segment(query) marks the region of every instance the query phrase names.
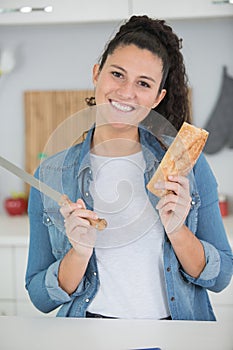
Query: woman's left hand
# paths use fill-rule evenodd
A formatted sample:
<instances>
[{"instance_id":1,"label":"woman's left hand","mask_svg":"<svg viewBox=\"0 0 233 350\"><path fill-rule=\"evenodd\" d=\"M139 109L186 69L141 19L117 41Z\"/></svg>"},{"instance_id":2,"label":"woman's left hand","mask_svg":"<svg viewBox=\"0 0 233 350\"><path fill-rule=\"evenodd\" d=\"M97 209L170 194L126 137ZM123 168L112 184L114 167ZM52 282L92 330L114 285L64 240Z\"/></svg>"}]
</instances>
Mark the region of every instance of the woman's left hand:
<instances>
[{"instance_id":1,"label":"woman's left hand","mask_svg":"<svg viewBox=\"0 0 233 350\"><path fill-rule=\"evenodd\" d=\"M168 179L170 181L156 183L154 188L165 189L169 191L169 193L161 198L158 203L156 207L159 212L161 220L167 234L169 235L179 230L184 224L187 216L190 210L191 204L191 199L189 189L189 181L186 177L182 176L169 176Z\"/></svg>"}]
</instances>

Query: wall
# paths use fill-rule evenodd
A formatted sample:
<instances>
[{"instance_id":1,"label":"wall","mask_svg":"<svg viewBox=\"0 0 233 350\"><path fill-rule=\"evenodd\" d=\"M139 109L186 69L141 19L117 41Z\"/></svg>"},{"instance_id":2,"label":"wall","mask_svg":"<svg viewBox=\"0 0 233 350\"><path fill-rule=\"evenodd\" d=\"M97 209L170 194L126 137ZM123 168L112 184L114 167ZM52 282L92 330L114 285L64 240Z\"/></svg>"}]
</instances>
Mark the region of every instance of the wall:
<instances>
[{"instance_id":1,"label":"wall","mask_svg":"<svg viewBox=\"0 0 233 350\"><path fill-rule=\"evenodd\" d=\"M0 26L0 50L6 47L15 51L17 64L14 71L0 78L0 154L22 167L24 166L24 118L23 91L31 89L84 89L92 88L91 74L92 66L97 60L103 49L105 43L110 37L117 27L118 23L91 24L27 26ZM199 126L204 126L205 122L211 113L220 91L221 78L223 65L227 65L229 74L233 77L233 43L232 39L233 27L233 18L220 19L177 21L170 21L177 33L183 38L184 46L183 51L191 86L193 90L193 109L194 123ZM207 157L219 182L219 190L228 194L233 197L233 188L231 178L231 174L233 170L233 164L232 160L233 150L226 149L215 155ZM22 191L24 187L22 182L4 170L0 169L0 212L3 211L2 204L3 199L13 191Z\"/></svg>"}]
</instances>

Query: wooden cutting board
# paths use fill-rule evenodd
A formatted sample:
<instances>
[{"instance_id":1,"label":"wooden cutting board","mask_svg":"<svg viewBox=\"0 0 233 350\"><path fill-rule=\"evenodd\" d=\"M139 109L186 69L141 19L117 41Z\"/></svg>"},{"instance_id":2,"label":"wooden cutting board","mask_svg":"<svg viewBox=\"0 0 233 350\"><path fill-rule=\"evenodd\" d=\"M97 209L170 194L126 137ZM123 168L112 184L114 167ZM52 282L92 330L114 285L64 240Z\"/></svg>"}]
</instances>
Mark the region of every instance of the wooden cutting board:
<instances>
[{"instance_id":1,"label":"wooden cutting board","mask_svg":"<svg viewBox=\"0 0 233 350\"><path fill-rule=\"evenodd\" d=\"M86 97L94 96L93 90L66 90L64 91L26 91L24 94L25 116L25 168L29 173L33 174L40 163L44 158L70 146L75 143L82 133L87 130L92 122L93 117L91 113L86 112L90 110L85 101ZM25 190L28 192L28 188Z\"/></svg>"}]
</instances>

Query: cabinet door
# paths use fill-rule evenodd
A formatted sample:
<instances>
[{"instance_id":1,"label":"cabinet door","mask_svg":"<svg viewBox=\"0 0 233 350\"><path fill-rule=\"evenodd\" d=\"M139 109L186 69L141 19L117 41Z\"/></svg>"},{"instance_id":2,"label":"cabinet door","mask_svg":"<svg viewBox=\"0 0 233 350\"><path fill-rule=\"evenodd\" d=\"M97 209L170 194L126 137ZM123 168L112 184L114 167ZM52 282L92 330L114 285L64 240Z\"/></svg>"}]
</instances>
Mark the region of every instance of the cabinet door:
<instances>
[{"instance_id":1,"label":"cabinet door","mask_svg":"<svg viewBox=\"0 0 233 350\"><path fill-rule=\"evenodd\" d=\"M45 314L41 312L37 309L34 306L31 301L28 300L28 301L17 300L16 305L16 314L17 316L34 317L56 317L56 314L58 310L55 310L47 314Z\"/></svg>"},{"instance_id":2,"label":"cabinet door","mask_svg":"<svg viewBox=\"0 0 233 350\"><path fill-rule=\"evenodd\" d=\"M0 316L15 316L16 314L16 303L13 301L4 301L0 300Z\"/></svg>"},{"instance_id":3,"label":"cabinet door","mask_svg":"<svg viewBox=\"0 0 233 350\"><path fill-rule=\"evenodd\" d=\"M10 247L0 247L0 282L1 280L0 287L0 299L11 300L15 298L14 287L14 274L13 259L12 248Z\"/></svg>"},{"instance_id":4,"label":"cabinet door","mask_svg":"<svg viewBox=\"0 0 233 350\"><path fill-rule=\"evenodd\" d=\"M233 308L233 280L232 280L229 286L225 288L222 292L218 293L210 292L209 293L210 298L213 305L219 305L217 306L224 305L231 305Z\"/></svg>"},{"instance_id":5,"label":"cabinet door","mask_svg":"<svg viewBox=\"0 0 233 350\"><path fill-rule=\"evenodd\" d=\"M175 0L177 1L169 0L165 0L161 1L157 0L132 0L132 12L135 14L146 14L154 18L176 19L189 18L221 17L226 16L233 16L233 5L223 3L221 4L213 4L211 0Z\"/></svg>"},{"instance_id":6,"label":"cabinet door","mask_svg":"<svg viewBox=\"0 0 233 350\"><path fill-rule=\"evenodd\" d=\"M114 2L107 0L90 1L76 0L51 0L47 3L43 0L33 0L26 3L22 0L1 0L0 7L8 9L19 9L25 6L29 6L33 8L39 8L43 9L47 4L53 7L53 11L49 13L42 11L33 11L29 13L21 13L20 11L16 11L8 13L3 13L1 16L1 24L23 24L52 23L60 23L91 22L100 21L121 20L128 17L129 9L129 5L127 0L119 0Z\"/></svg>"},{"instance_id":7,"label":"cabinet door","mask_svg":"<svg viewBox=\"0 0 233 350\"><path fill-rule=\"evenodd\" d=\"M215 305L214 310L216 317L217 321L220 322L229 322L233 324L233 305L223 305L219 306L216 306Z\"/></svg>"},{"instance_id":8,"label":"cabinet door","mask_svg":"<svg viewBox=\"0 0 233 350\"><path fill-rule=\"evenodd\" d=\"M14 261L15 277L16 281L15 285L16 291L16 299L19 300L29 300L29 298L27 292L25 288L25 278L27 259L28 251L28 247L15 247L14 250Z\"/></svg>"}]
</instances>

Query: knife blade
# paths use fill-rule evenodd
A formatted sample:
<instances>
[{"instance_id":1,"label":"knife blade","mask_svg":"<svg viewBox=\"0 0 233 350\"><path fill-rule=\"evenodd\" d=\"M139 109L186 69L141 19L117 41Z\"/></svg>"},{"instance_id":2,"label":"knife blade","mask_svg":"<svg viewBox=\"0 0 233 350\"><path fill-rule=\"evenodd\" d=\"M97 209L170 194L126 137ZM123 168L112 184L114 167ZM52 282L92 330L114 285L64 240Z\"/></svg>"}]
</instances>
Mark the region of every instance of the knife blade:
<instances>
[{"instance_id":1,"label":"knife blade","mask_svg":"<svg viewBox=\"0 0 233 350\"><path fill-rule=\"evenodd\" d=\"M32 175L28 173L14 164L8 160L0 156L0 166L7 170L18 177L26 183L35 188L46 195L51 198L59 204L59 206L69 205L71 202L66 194L62 194L36 178ZM106 228L107 224L106 220L101 218L99 218L96 220L88 218L88 220L92 226L96 228L98 230L102 230Z\"/></svg>"}]
</instances>

